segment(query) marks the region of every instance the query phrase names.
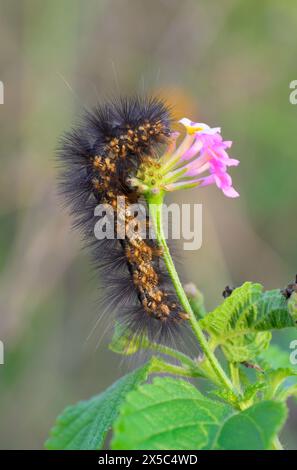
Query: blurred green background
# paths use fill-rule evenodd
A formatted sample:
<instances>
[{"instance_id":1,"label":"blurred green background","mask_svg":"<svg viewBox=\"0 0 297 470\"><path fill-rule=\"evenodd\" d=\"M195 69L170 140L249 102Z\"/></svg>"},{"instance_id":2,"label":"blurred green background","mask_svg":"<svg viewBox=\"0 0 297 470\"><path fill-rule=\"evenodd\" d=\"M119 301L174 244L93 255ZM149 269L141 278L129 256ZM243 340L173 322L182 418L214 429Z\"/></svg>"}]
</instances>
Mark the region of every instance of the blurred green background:
<instances>
[{"instance_id":1,"label":"blurred green background","mask_svg":"<svg viewBox=\"0 0 297 470\"><path fill-rule=\"evenodd\" d=\"M132 364L108 351L109 333L105 334L100 325L90 334L98 317L97 304L99 280L91 273L87 254L82 250L78 235L70 230L70 221L56 194L56 177L55 148L60 135L85 108L110 94L149 91L160 91L173 103L176 117L188 117L222 127L224 138L234 140L232 156L241 160L240 166L233 171L234 184L241 194L240 200L228 200L214 187L177 194L176 200L203 203L204 213L203 245L200 251L184 253L188 275L204 292L207 305L211 309L220 299L225 284L237 285L248 279L261 282L268 288L285 286L297 271L297 252L296 183L297 107L289 103L289 83L297 77L297 1L222 0L218 1L188 0L0 0L0 48L1 66L0 77L5 87L5 103L0 106L1 162L0 185L0 338L5 344L5 365L0 366L0 448L41 448L56 415L68 404L98 393L127 371ZM297 410L291 409L289 423L281 439L287 448L297 448ZM289 343L297 333L285 332L274 337L290 354Z\"/></svg>"}]
</instances>

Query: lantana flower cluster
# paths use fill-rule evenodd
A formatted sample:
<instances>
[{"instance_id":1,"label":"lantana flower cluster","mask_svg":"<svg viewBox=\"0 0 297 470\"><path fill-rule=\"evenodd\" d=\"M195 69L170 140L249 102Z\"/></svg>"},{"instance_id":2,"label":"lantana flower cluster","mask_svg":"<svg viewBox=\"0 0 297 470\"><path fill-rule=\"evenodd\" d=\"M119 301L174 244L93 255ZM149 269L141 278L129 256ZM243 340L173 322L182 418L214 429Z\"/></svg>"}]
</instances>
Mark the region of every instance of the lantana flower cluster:
<instances>
[{"instance_id":1,"label":"lantana flower cluster","mask_svg":"<svg viewBox=\"0 0 297 470\"><path fill-rule=\"evenodd\" d=\"M161 170L163 175L161 185L162 189L166 191L171 191L199 186L205 186L213 184L220 188L227 197L235 198L239 196L238 192L233 188L232 179L228 172L229 167L237 166L240 161L229 157L227 150L232 146L232 141L224 141L221 135L221 130L219 127L211 128L207 124L194 122L186 118L184 118L179 121L186 128L186 134L182 142L177 147L177 141L180 135L178 132L172 133L169 145L161 160Z\"/></svg>"}]
</instances>

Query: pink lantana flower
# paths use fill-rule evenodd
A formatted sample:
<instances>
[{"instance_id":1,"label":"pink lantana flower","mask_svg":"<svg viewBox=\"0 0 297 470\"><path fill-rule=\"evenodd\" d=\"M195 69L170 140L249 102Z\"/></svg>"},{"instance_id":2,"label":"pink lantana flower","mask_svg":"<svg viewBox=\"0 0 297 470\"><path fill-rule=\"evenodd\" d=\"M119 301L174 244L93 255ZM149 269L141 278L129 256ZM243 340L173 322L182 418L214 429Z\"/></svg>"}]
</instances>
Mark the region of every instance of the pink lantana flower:
<instances>
[{"instance_id":1,"label":"pink lantana flower","mask_svg":"<svg viewBox=\"0 0 297 470\"><path fill-rule=\"evenodd\" d=\"M228 168L239 164L238 160L229 157L227 151L232 145L232 141L224 141L221 135L221 128L212 128L203 123L197 123L185 118L178 121L186 127L186 135L180 145L176 148L177 132L173 136L174 144L170 143L163 159L162 170L163 175L162 182L162 186L164 190L171 191L184 188L214 184L223 191L226 196L234 198L239 196L238 192L233 188L232 179L228 172Z\"/></svg>"}]
</instances>

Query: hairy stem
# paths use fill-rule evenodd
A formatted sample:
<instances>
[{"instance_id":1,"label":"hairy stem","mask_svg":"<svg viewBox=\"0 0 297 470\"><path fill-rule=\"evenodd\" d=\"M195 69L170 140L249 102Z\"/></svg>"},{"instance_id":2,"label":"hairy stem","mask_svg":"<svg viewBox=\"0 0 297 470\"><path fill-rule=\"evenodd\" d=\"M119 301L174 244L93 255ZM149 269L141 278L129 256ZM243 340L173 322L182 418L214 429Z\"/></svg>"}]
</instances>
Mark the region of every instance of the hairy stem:
<instances>
[{"instance_id":1,"label":"hairy stem","mask_svg":"<svg viewBox=\"0 0 297 470\"><path fill-rule=\"evenodd\" d=\"M233 384L236 389L238 393L241 393L241 387L239 375L239 371L238 364L236 363L230 363L229 365L231 377Z\"/></svg>"},{"instance_id":2,"label":"hairy stem","mask_svg":"<svg viewBox=\"0 0 297 470\"><path fill-rule=\"evenodd\" d=\"M207 378L207 375L200 369L198 364L195 361L185 354L181 353L181 352L166 346L162 345L158 343L153 343L149 342L148 344L148 348L152 350L160 353L174 358L178 360L182 365L186 366L189 370L193 371L193 377L200 377Z\"/></svg>"},{"instance_id":3,"label":"hairy stem","mask_svg":"<svg viewBox=\"0 0 297 470\"><path fill-rule=\"evenodd\" d=\"M192 369L185 367L176 366L176 365L168 363L163 360L159 358L154 358L153 366L152 367L150 371L150 373L168 373L172 375L176 375L186 377L200 377L200 373L199 372L195 373L196 372Z\"/></svg>"},{"instance_id":4,"label":"hairy stem","mask_svg":"<svg viewBox=\"0 0 297 470\"><path fill-rule=\"evenodd\" d=\"M154 226L157 239L159 244L162 248L164 261L180 302L185 311L189 316L189 320L193 331L198 340L200 346L221 383L224 387L233 392L235 392L233 385L218 361L214 354L210 349L206 338L197 320L186 295L180 280L168 248L164 234L162 222L163 193L155 194L156 195L151 194L146 197L149 207L150 213Z\"/></svg>"}]
</instances>

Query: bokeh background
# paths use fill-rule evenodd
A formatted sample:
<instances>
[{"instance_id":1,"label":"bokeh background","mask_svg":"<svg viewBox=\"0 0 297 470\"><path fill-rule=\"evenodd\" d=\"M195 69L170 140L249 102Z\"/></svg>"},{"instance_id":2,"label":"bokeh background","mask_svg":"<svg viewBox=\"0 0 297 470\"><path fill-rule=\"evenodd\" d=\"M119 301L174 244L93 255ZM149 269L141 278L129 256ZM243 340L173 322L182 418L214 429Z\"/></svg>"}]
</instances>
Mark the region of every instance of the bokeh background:
<instances>
[{"instance_id":1,"label":"bokeh background","mask_svg":"<svg viewBox=\"0 0 297 470\"><path fill-rule=\"evenodd\" d=\"M5 103L0 106L0 147L1 161L0 184L0 338L5 344L5 365L0 366L0 448L41 448L55 417L66 405L100 392L129 369L129 364L108 350L109 335L103 335L99 325L90 335L98 317L97 304L99 280L91 273L88 255L81 248L79 236L70 229L70 221L56 194L57 170L54 157L58 138L82 111L113 92L158 91L171 100L177 118L186 116L222 127L224 138L234 140L233 157L241 159L241 165L233 170L234 184L241 194L240 200L228 200L214 187L177 194L175 201L202 202L204 210L203 247L198 251L184 254L188 275L203 291L209 309L217 303L226 284L237 285L248 279L261 282L268 288L283 287L297 272L297 250L296 185L297 107L289 103L289 83L297 77L297 16L296 1L259 0L226 0L214 1L192 0L0 0L0 76L5 88ZM281 438L286 448L297 449L297 423L296 408L291 407L289 423ZM274 337L290 354L289 343L297 333L284 331Z\"/></svg>"}]
</instances>

